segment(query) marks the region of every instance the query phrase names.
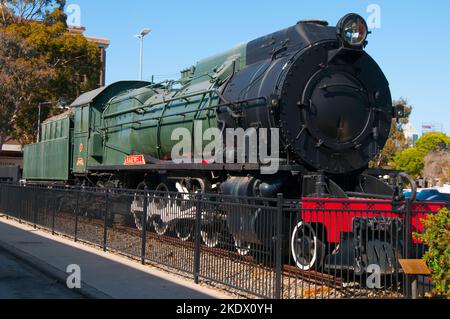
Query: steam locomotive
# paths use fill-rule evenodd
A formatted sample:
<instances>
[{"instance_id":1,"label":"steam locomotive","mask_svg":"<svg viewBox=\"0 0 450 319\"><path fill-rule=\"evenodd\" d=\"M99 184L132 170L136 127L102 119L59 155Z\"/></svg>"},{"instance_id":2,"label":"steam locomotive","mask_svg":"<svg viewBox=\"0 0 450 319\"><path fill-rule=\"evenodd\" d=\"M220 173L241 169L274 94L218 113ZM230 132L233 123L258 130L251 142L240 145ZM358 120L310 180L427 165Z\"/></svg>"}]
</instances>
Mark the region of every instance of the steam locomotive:
<instances>
[{"instance_id":1,"label":"steam locomotive","mask_svg":"<svg viewBox=\"0 0 450 319\"><path fill-rule=\"evenodd\" d=\"M367 170L369 162L384 147L389 135L392 121L403 116L402 107L393 107L388 82L377 63L364 50L367 44L368 28L363 18L356 14L347 14L333 27L320 20L303 20L293 26L240 45L228 51L203 60L181 72L180 80L155 83L139 81L123 81L83 94L74 101L70 110L43 123L39 143L25 147L24 178L29 182L49 182L115 188L144 189L185 193L219 193L223 195L274 198L280 192L291 198L393 198L400 195L399 187L379 179L380 175L397 173ZM211 153L213 157L196 159L194 144L199 143L202 150L208 145L208 141L193 142L183 161L178 162L173 159L173 151L178 142L173 136L175 130L181 128L193 138L198 129L202 137L209 129L218 129L224 136L229 128L248 130L272 129L266 137L257 136L256 143L268 145L268 139L279 143L276 174L262 174L266 162L249 162L251 150L247 136L242 146ZM166 233L167 225L161 218L153 220L154 229L160 234ZM212 247L218 244L207 231L202 231L202 236L206 244ZM139 205L133 201L131 208L139 228ZM307 270L314 266L297 261L298 267ZM229 227L232 235L239 238L238 227ZM245 158L244 163L236 162L237 157ZM241 223L252 223L246 219Z\"/></svg>"}]
</instances>

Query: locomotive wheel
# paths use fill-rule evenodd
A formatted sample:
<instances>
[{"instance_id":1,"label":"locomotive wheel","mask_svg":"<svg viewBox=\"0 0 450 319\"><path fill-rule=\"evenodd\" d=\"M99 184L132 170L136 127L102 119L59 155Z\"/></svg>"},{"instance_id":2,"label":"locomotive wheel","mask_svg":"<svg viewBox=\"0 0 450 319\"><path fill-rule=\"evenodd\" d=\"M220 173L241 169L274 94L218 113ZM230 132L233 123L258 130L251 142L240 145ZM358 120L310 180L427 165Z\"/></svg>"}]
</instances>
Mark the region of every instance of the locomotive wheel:
<instances>
[{"instance_id":1,"label":"locomotive wheel","mask_svg":"<svg viewBox=\"0 0 450 319\"><path fill-rule=\"evenodd\" d=\"M134 218L134 222L137 229L141 231L143 229L142 224L142 220L144 197L138 193L135 193L133 200L131 204L131 212ZM137 187L137 190L144 190L146 186L145 182L141 182ZM139 210L133 210L140 207L142 207L142 210L138 209ZM147 197L149 197L148 194Z\"/></svg>"},{"instance_id":2,"label":"locomotive wheel","mask_svg":"<svg viewBox=\"0 0 450 319\"><path fill-rule=\"evenodd\" d=\"M123 211L115 211L111 209L110 222L111 225L115 224L122 226L131 226L136 223L134 217L128 214ZM105 191L110 193L111 198L117 195L117 190L123 187L120 182L115 183L114 181L105 181L100 180L96 182L96 187L101 189L105 189ZM142 228L140 220L139 223L140 231ZM129 203L131 205L135 199ZM142 190L145 186L145 183L142 188ZM143 204L143 199L142 202Z\"/></svg>"},{"instance_id":3,"label":"locomotive wheel","mask_svg":"<svg viewBox=\"0 0 450 319\"><path fill-rule=\"evenodd\" d=\"M158 235L163 236L166 232L168 228L168 224L164 223L160 218L156 218L153 222L153 226L155 230L155 231Z\"/></svg>"},{"instance_id":4,"label":"locomotive wheel","mask_svg":"<svg viewBox=\"0 0 450 319\"><path fill-rule=\"evenodd\" d=\"M155 230L156 233L161 236L165 235L167 231L169 226L167 223L163 222L160 216L157 216L153 221L153 226ZM166 209L169 207L171 200L170 201L170 196L171 195L167 194L167 199L164 198L165 196L162 195L163 198L156 198L153 199L159 209ZM162 183L157 186L156 191L156 196L158 196L158 192L169 192L169 187L164 183Z\"/></svg>"},{"instance_id":5,"label":"locomotive wheel","mask_svg":"<svg viewBox=\"0 0 450 319\"><path fill-rule=\"evenodd\" d=\"M234 239L235 247L236 251L242 256L246 256L250 253L251 249L251 244L247 242L239 240L236 239L236 238Z\"/></svg>"},{"instance_id":6,"label":"locomotive wheel","mask_svg":"<svg viewBox=\"0 0 450 319\"><path fill-rule=\"evenodd\" d=\"M294 261L298 268L305 271L314 270L318 270L323 263L325 251L325 245L320 239L311 225L300 221L294 229L291 240L291 250Z\"/></svg>"},{"instance_id":7,"label":"locomotive wheel","mask_svg":"<svg viewBox=\"0 0 450 319\"><path fill-rule=\"evenodd\" d=\"M221 225L216 219L216 212L209 212L207 207L202 206L201 212L202 218L202 224L200 234L203 242L207 247L212 248L219 246L222 238L222 231L223 227ZM195 180L197 181L190 185L189 191L196 194L197 196L205 193L209 188L203 180ZM192 231L194 228L194 224L191 229Z\"/></svg>"},{"instance_id":8,"label":"locomotive wheel","mask_svg":"<svg viewBox=\"0 0 450 319\"><path fill-rule=\"evenodd\" d=\"M221 234L218 230L214 230L215 226L206 226L201 232L201 236L204 243L207 247L214 248L218 246L220 242Z\"/></svg>"},{"instance_id":9,"label":"locomotive wheel","mask_svg":"<svg viewBox=\"0 0 450 319\"><path fill-rule=\"evenodd\" d=\"M176 234L178 238L182 241L187 241L191 238L193 227L193 225L191 221L181 221L177 223L176 228Z\"/></svg>"}]
</instances>

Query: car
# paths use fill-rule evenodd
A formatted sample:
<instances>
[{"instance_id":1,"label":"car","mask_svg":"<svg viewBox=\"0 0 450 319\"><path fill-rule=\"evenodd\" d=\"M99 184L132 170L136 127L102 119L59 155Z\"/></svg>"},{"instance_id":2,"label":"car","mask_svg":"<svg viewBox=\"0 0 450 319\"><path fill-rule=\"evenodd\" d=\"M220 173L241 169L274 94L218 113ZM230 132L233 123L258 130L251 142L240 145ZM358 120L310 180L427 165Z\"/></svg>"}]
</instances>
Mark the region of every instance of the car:
<instances>
[{"instance_id":1,"label":"car","mask_svg":"<svg viewBox=\"0 0 450 319\"><path fill-rule=\"evenodd\" d=\"M429 200L429 198L440 194L438 190L434 189L426 189L419 192L416 197L417 200Z\"/></svg>"},{"instance_id":2,"label":"car","mask_svg":"<svg viewBox=\"0 0 450 319\"><path fill-rule=\"evenodd\" d=\"M421 201L441 201L450 202L450 194L442 193L440 192L436 189L424 189L417 193L416 200ZM404 195L406 198L410 198L412 192L410 191L406 191L405 190Z\"/></svg>"},{"instance_id":3,"label":"car","mask_svg":"<svg viewBox=\"0 0 450 319\"><path fill-rule=\"evenodd\" d=\"M427 200L432 201L439 201L450 202L450 194L440 193L438 195L434 195L428 198Z\"/></svg>"}]
</instances>

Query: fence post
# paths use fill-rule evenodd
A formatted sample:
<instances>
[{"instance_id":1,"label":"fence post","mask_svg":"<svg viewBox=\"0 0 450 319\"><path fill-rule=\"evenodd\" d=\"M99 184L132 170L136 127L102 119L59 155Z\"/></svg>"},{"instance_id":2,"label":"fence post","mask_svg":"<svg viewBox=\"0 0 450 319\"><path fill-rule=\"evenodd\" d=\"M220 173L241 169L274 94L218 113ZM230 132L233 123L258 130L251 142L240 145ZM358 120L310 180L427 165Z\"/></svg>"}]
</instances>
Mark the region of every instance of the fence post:
<instances>
[{"instance_id":1,"label":"fence post","mask_svg":"<svg viewBox=\"0 0 450 319\"><path fill-rule=\"evenodd\" d=\"M5 211L7 215L7 218L8 220L11 214L10 210L10 206L11 192L11 188L8 184L7 190L7 194L5 204Z\"/></svg>"},{"instance_id":2,"label":"fence post","mask_svg":"<svg viewBox=\"0 0 450 319\"><path fill-rule=\"evenodd\" d=\"M283 198L283 194L277 194L277 208L276 215L277 213L276 232L276 256L275 254L276 262L276 271L275 294L275 299L281 299L282 279L282 242L283 236L282 232L283 212L283 205L284 201Z\"/></svg>"},{"instance_id":3,"label":"fence post","mask_svg":"<svg viewBox=\"0 0 450 319\"><path fill-rule=\"evenodd\" d=\"M4 187L2 183L0 183L0 214L4 213L4 206L3 201L4 203L3 189Z\"/></svg>"},{"instance_id":4,"label":"fence post","mask_svg":"<svg viewBox=\"0 0 450 319\"><path fill-rule=\"evenodd\" d=\"M9 219L9 215L8 204L10 195L9 192L9 184L7 188L6 186L5 192L7 193L5 197L5 199L3 205L3 211L6 215L6 219L8 220Z\"/></svg>"},{"instance_id":5,"label":"fence post","mask_svg":"<svg viewBox=\"0 0 450 319\"><path fill-rule=\"evenodd\" d=\"M406 200L405 229L405 253L404 257L405 259L409 259L410 255L410 251L412 243L411 221L411 205L412 207L411 199L407 198ZM410 277L411 276L407 275L405 277L405 298L410 300L411 296L411 289L412 289Z\"/></svg>"},{"instance_id":6,"label":"fence post","mask_svg":"<svg viewBox=\"0 0 450 319\"><path fill-rule=\"evenodd\" d=\"M199 285L199 280L201 252L201 198L199 194L197 194L196 199L196 210L195 233L195 239L194 262L194 267L193 271L194 277L194 282Z\"/></svg>"},{"instance_id":7,"label":"fence post","mask_svg":"<svg viewBox=\"0 0 450 319\"><path fill-rule=\"evenodd\" d=\"M141 225L142 225L141 242L141 264L145 266L146 248L146 234L147 230L146 228L147 224L148 208L148 194L147 185L144 189L144 193L143 210Z\"/></svg>"},{"instance_id":8,"label":"fence post","mask_svg":"<svg viewBox=\"0 0 450 319\"><path fill-rule=\"evenodd\" d=\"M1 215L4 210L3 205L3 185L0 181L0 213Z\"/></svg>"},{"instance_id":9,"label":"fence post","mask_svg":"<svg viewBox=\"0 0 450 319\"><path fill-rule=\"evenodd\" d=\"M107 229L108 225L107 225L109 210L109 194L108 190L106 190L105 199L105 207L104 216L104 220L103 243L103 251L106 252L107 250Z\"/></svg>"},{"instance_id":10,"label":"fence post","mask_svg":"<svg viewBox=\"0 0 450 319\"><path fill-rule=\"evenodd\" d=\"M38 194L37 189L33 188L30 189L34 190L34 202L33 219L33 223L34 229L37 229L37 225L38 209Z\"/></svg>"},{"instance_id":11,"label":"fence post","mask_svg":"<svg viewBox=\"0 0 450 319\"><path fill-rule=\"evenodd\" d=\"M19 199L19 194L21 191L21 189L20 188L16 188L15 194L14 198L15 197L13 205L15 208L17 218L18 216L19 222L21 225L22 223L22 208L20 204L21 202Z\"/></svg>"},{"instance_id":12,"label":"fence post","mask_svg":"<svg viewBox=\"0 0 450 319\"><path fill-rule=\"evenodd\" d=\"M50 192L49 191L50 195L53 199L51 202L53 203L53 204L51 208L52 212L52 235L55 235L55 221L56 207L55 203L56 199L56 197L52 196L51 191Z\"/></svg>"},{"instance_id":13,"label":"fence post","mask_svg":"<svg viewBox=\"0 0 450 319\"><path fill-rule=\"evenodd\" d=\"M77 242L78 238L78 223L79 207L79 203L80 191L78 190L76 190L77 194L76 204L75 213L75 218L74 241Z\"/></svg>"}]
</instances>

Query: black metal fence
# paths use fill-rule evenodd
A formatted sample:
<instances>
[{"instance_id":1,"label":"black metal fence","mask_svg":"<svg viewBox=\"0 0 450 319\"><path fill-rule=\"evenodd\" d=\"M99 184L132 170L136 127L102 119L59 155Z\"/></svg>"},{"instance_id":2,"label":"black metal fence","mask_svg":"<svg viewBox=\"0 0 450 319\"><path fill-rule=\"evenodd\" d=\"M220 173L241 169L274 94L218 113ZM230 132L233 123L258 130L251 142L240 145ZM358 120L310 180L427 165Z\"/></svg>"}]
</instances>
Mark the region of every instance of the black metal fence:
<instances>
[{"instance_id":1,"label":"black metal fence","mask_svg":"<svg viewBox=\"0 0 450 319\"><path fill-rule=\"evenodd\" d=\"M201 281L225 288L235 293L265 298L410 298L410 279L404 275L398 260L421 257L426 247L412 237L412 233L422 231L420 219L439 210L443 205L436 203L395 203L384 201L321 199L289 200L280 195L274 199L235 197L213 194L188 194L139 190L110 190L98 188L87 188L36 186L25 186L13 184L0 184L0 213L37 227L112 251L146 262L154 263L178 270L191 277L197 283ZM432 281L423 275L419 280L418 296L425 296L432 288Z\"/></svg>"}]
</instances>

